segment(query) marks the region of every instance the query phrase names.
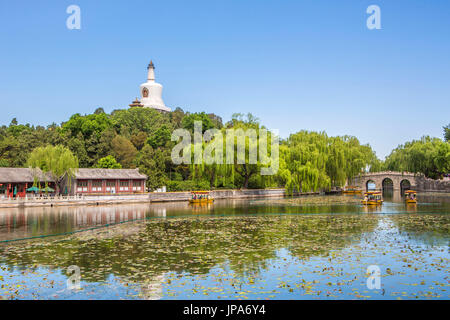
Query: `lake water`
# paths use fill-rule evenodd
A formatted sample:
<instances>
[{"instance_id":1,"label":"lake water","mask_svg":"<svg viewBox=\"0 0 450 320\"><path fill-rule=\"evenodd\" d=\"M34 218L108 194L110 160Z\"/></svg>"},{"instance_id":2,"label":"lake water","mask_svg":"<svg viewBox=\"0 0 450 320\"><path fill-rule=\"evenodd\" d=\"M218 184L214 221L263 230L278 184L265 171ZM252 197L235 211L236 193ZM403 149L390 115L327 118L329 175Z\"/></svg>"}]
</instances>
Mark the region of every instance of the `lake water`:
<instances>
[{"instance_id":1,"label":"lake water","mask_svg":"<svg viewBox=\"0 0 450 320\"><path fill-rule=\"evenodd\" d=\"M450 194L418 194L418 205L405 205L399 193L386 193L384 205L373 208L361 206L356 196L314 196L310 197L242 200L218 200L207 206L192 206L186 203L135 204L131 205L42 208L0 209L0 297L7 299L450 299L449 258ZM368 282L368 269L380 270L380 278ZM80 289L70 289L67 283L76 284L77 277L72 270L80 270ZM13 239L37 237L31 240L8 242Z\"/></svg>"}]
</instances>

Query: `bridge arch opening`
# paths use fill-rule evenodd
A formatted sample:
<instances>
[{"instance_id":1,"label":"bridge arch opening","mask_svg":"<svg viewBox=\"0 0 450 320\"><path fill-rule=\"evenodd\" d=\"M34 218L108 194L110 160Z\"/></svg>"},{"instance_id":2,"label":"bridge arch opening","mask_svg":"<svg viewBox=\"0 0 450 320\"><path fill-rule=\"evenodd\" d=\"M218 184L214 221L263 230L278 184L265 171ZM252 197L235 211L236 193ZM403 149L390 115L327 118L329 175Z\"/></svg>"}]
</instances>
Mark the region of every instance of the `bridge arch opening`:
<instances>
[{"instance_id":1,"label":"bridge arch opening","mask_svg":"<svg viewBox=\"0 0 450 320\"><path fill-rule=\"evenodd\" d=\"M403 195L405 191L410 190L411 188L411 184L409 180L405 179L403 179L402 181L401 179L400 186L401 194Z\"/></svg>"},{"instance_id":2,"label":"bridge arch opening","mask_svg":"<svg viewBox=\"0 0 450 320\"><path fill-rule=\"evenodd\" d=\"M392 179L388 177L387 177L382 180L382 188L383 196L386 198L392 198L393 196L394 188L394 184Z\"/></svg>"},{"instance_id":3,"label":"bridge arch opening","mask_svg":"<svg viewBox=\"0 0 450 320\"><path fill-rule=\"evenodd\" d=\"M366 191L372 191L376 190L376 185L375 181L371 180L367 180L369 181L366 181L365 185L366 187Z\"/></svg>"},{"instance_id":4,"label":"bridge arch opening","mask_svg":"<svg viewBox=\"0 0 450 320\"><path fill-rule=\"evenodd\" d=\"M382 184L382 186L383 190L388 189L394 189L393 179L392 181L392 179L387 177L388 178L383 179Z\"/></svg>"}]
</instances>

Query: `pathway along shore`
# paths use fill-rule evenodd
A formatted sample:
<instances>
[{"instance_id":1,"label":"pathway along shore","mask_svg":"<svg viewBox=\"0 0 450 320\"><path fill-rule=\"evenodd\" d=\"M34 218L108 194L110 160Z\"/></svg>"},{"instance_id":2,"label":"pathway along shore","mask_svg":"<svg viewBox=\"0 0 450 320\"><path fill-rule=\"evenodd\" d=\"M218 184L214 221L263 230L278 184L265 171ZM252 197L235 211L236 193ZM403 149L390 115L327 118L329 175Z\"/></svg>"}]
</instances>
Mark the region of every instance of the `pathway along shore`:
<instances>
[{"instance_id":1,"label":"pathway along shore","mask_svg":"<svg viewBox=\"0 0 450 320\"><path fill-rule=\"evenodd\" d=\"M94 195L72 196L68 197L66 196L42 198L28 198L6 199L0 200L0 208L38 207L67 206L100 205L116 204L137 203L169 202L188 201L192 194L188 191L182 191L180 192L159 192L123 195L123 194ZM210 192L214 199L233 199L256 198L275 197L286 196L285 188L278 188L274 189L257 189L215 190ZM311 195L320 193L308 192L310 193L298 193L294 195Z\"/></svg>"}]
</instances>

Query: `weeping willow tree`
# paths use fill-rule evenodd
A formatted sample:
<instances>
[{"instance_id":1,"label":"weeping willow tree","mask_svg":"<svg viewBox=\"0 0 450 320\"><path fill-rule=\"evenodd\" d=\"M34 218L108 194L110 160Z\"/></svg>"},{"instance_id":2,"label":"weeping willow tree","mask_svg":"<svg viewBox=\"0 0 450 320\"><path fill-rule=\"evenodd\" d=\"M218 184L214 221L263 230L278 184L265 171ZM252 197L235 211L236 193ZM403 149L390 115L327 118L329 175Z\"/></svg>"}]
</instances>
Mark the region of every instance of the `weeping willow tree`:
<instances>
[{"instance_id":1,"label":"weeping willow tree","mask_svg":"<svg viewBox=\"0 0 450 320\"><path fill-rule=\"evenodd\" d=\"M211 186L218 187L237 186L245 188L249 188L249 182L251 178L258 179L258 187L264 187L272 182L270 175L261 175L262 169L275 165L272 162L272 141L275 137L267 129L260 125L258 120L250 114L245 117L240 114L234 114L231 121L222 130L214 129L208 130L205 134L205 139L200 143L191 146L193 164L191 166L192 177L196 180L207 179ZM199 149L203 155L202 160L198 159Z\"/></svg>"},{"instance_id":2,"label":"weeping willow tree","mask_svg":"<svg viewBox=\"0 0 450 320\"><path fill-rule=\"evenodd\" d=\"M338 137L328 137L325 132L317 132L302 131L291 135L283 144L280 148L280 168L278 176L284 184L287 191L291 194L296 191L303 192L316 191L320 189L328 189L332 186L343 186L350 178L354 177L377 162L376 156L372 149L367 145L361 145L355 137L348 136Z\"/></svg>"},{"instance_id":3,"label":"weeping willow tree","mask_svg":"<svg viewBox=\"0 0 450 320\"><path fill-rule=\"evenodd\" d=\"M266 129L251 117L246 120L236 115L222 130L213 130L206 141L191 146L193 163L190 168L194 180L208 180L211 187L226 186L236 186L248 188L250 179L258 181L257 187L278 186L284 186L289 193L325 190L333 186L343 186L352 178L368 169L376 169L380 167L380 162L369 145L361 145L357 138L351 136L333 137L328 137L325 132L317 132L301 131L292 135L279 147L279 171L274 175L261 176L261 169L267 167L267 163L259 152L263 144L267 146L267 158L271 158L273 150L271 150L273 136L269 131L267 135L261 133ZM196 157L195 148L199 152Z\"/></svg>"},{"instance_id":4,"label":"weeping willow tree","mask_svg":"<svg viewBox=\"0 0 450 320\"><path fill-rule=\"evenodd\" d=\"M315 132L301 131L290 136L283 144L280 148L280 167L279 174L285 185L286 190L291 194L296 191L302 192L311 191L315 191L320 188L328 188L331 182L330 177L326 175L326 167L329 156L327 152L328 144L328 136L323 132Z\"/></svg>"},{"instance_id":5,"label":"weeping willow tree","mask_svg":"<svg viewBox=\"0 0 450 320\"><path fill-rule=\"evenodd\" d=\"M70 183L72 178L78 168L78 160L68 148L60 145L54 146L49 145L45 147L39 147L33 150L28 159L27 164L29 168L39 168L56 183L56 192L59 193L59 184L66 174Z\"/></svg>"},{"instance_id":6,"label":"weeping willow tree","mask_svg":"<svg viewBox=\"0 0 450 320\"><path fill-rule=\"evenodd\" d=\"M387 170L398 171L405 171L424 174L426 176L430 178L440 178L445 174L450 172L450 143L437 138L432 138L428 136L424 136L419 140L414 140L399 146L391 152L391 154L385 159L385 166Z\"/></svg>"}]
</instances>

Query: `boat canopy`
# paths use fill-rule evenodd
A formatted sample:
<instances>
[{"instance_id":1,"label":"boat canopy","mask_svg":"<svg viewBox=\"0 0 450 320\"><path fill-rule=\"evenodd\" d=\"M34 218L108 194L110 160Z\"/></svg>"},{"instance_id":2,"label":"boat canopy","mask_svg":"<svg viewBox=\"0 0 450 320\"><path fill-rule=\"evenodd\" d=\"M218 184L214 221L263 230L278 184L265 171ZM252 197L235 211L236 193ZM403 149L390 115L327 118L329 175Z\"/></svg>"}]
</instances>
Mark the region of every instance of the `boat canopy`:
<instances>
[{"instance_id":1,"label":"boat canopy","mask_svg":"<svg viewBox=\"0 0 450 320\"><path fill-rule=\"evenodd\" d=\"M364 195L371 195L382 194L382 192L378 191L369 191L364 193L366 194Z\"/></svg>"}]
</instances>

